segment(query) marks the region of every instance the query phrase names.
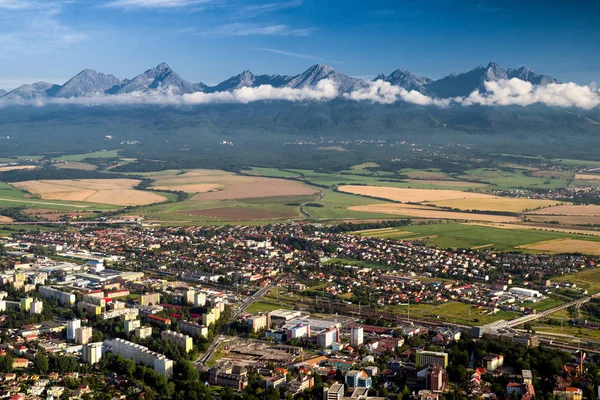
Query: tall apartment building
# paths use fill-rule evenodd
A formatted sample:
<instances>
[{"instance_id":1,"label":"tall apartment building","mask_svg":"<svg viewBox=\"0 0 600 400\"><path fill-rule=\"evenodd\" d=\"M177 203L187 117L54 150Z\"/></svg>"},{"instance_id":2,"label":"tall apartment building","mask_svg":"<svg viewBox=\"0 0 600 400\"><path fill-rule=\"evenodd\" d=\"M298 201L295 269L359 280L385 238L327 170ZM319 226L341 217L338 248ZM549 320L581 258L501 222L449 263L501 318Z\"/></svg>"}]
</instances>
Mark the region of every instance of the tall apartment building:
<instances>
[{"instance_id":1,"label":"tall apartment building","mask_svg":"<svg viewBox=\"0 0 600 400\"><path fill-rule=\"evenodd\" d=\"M144 339L151 336L152 334L152 327L147 326L145 327L139 327L134 329L135 333L135 336L139 339Z\"/></svg>"},{"instance_id":2,"label":"tall apartment building","mask_svg":"<svg viewBox=\"0 0 600 400\"><path fill-rule=\"evenodd\" d=\"M250 317L246 319L246 324L250 327L251 331L255 333L261 331L259 330L267 329L270 325L270 319L268 314L264 314L262 315L258 315Z\"/></svg>"},{"instance_id":3,"label":"tall apartment building","mask_svg":"<svg viewBox=\"0 0 600 400\"><path fill-rule=\"evenodd\" d=\"M194 306L197 307L204 307L206 304L206 294L204 293L195 293L194 298Z\"/></svg>"},{"instance_id":4,"label":"tall apartment building","mask_svg":"<svg viewBox=\"0 0 600 400\"><path fill-rule=\"evenodd\" d=\"M86 344L90 342L92 337L93 332L91 327L81 327L75 330L75 342L78 344Z\"/></svg>"},{"instance_id":5,"label":"tall apartment building","mask_svg":"<svg viewBox=\"0 0 600 400\"><path fill-rule=\"evenodd\" d=\"M142 295L141 295L139 299L139 304L143 306L156 305L160 303L160 293L146 293Z\"/></svg>"},{"instance_id":6,"label":"tall apartment building","mask_svg":"<svg viewBox=\"0 0 600 400\"><path fill-rule=\"evenodd\" d=\"M168 330L161 332L161 339L170 341L183 349L187 352L191 351L193 347L193 341L192 337L179 333Z\"/></svg>"},{"instance_id":7,"label":"tall apartment building","mask_svg":"<svg viewBox=\"0 0 600 400\"><path fill-rule=\"evenodd\" d=\"M50 300L56 300L59 304L64 305L71 305L75 304L76 298L75 294L71 293L64 292L49 286L40 286L38 293L43 297Z\"/></svg>"},{"instance_id":8,"label":"tall apartment building","mask_svg":"<svg viewBox=\"0 0 600 400\"><path fill-rule=\"evenodd\" d=\"M35 301L31 303L30 310L30 315L41 314L43 311L43 302L41 301Z\"/></svg>"},{"instance_id":9,"label":"tall apartment building","mask_svg":"<svg viewBox=\"0 0 600 400\"><path fill-rule=\"evenodd\" d=\"M358 347L362 345L364 341L364 331L363 327L360 326L356 326L351 329L351 335L350 342L351 346L356 347Z\"/></svg>"},{"instance_id":10,"label":"tall apartment building","mask_svg":"<svg viewBox=\"0 0 600 400\"><path fill-rule=\"evenodd\" d=\"M84 362L90 364L95 364L99 362L102 356L102 349L103 345L102 342L98 342L94 343L85 344L82 348L82 357Z\"/></svg>"},{"instance_id":11,"label":"tall apartment building","mask_svg":"<svg viewBox=\"0 0 600 400\"><path fill-rule=\"evenodd\" d=\"M427 351L418 350L416 353L416 359L415 363L416 367L433 365L440 366L443 368L446 368L448 364L448 353Z\"/></svg>"},{"instance_id":12,"label":"tall apartment building","mask_svg":"<svg viewBox=\"0 0 600 400\"><path fill-rule=\"evenodd\" d=\"M216 321L217 319L215 314L212 310L208 312L203 314L202 315L202 324L206 326L208 326L213 325Z\"/></svg>"},{"instance_id":13,"label":"tall apartment building","mask_svg":"<svg viewBox=\"0 0 600 400\"><path fill-rule=\"evenodd\" d=\"M173 368L174 362L163 355L152 351L146 347L118 338L116 339L104 341L104 346L110 351L114 353L119 354L125 358L130 358L137 364L141 364L154 369L158 373L165 376L170 379L173 374Z\"/></svg>"},{"instance_id":14,"label":"tall apartment building","mask_svg":"<svg viewBox=\"0 0 600 400\"><path fill-rule=\"evenodd\" d=\"M427 372L426 381L426 389L435 392L440 392L444 390L448 383L448 379L447 375L442 367L438 366L433 366L428 368Z\"/></svg>"},{"instance_id":15,"label":"tall apartment building","mask_svg":"<svg viewBox=\"0 0 600 400\"><path fill-rule=\"evenodd\" d=\"M178 321L178 325L181 332L192 336L198 338L203 337L207 337L208 333L208 327L194 322L188 321Z\"/></svg>"},{"instance_id":16,"label":"tall apartment building","mask_svg":"<svg viewBox=\"0 0 600 400\"><path fill-rule=\"evenodd\" d=\"M323 400L342 400L344 397L344 384L335 383L330 387L329 388L325 387L323 389Z\"/></svg>"},{"instance_id":17,"label":"tall apartment building","mask_svg":"<svg viewBox=\"0 0 600 400\"><path fill-rule=\"evenodd\" d=\"M133 331L137 328L141 327L141 321L136 319L132 320L125 320L124 323L124 329L126 334L128 334Z\"/></svg>"},{"instance_id":18,"label":"tall apartment building","mask_svg":"<svg viewBox=\"0 0 600 400\"><path fill-rule=\"evenodd\" d=\"M73 319L75 320L67 321L67 327L66 331L67 335L67 340L70 341L74 341L76 336L76 330L80 328L81 326L81 320L77 319Z\"/></svg>"},{"instance_id":19,"label":"tall apartment building","mask_svg":"<svg viewBox=\"0 0 600 400\"><path fill-rule=\"evenodd\" d=\"M21 298L20 301L20 309L24 311L30 311L31 304L33 303L33 298L27 297L25 298Z\"/></svg>"}]
</instances>

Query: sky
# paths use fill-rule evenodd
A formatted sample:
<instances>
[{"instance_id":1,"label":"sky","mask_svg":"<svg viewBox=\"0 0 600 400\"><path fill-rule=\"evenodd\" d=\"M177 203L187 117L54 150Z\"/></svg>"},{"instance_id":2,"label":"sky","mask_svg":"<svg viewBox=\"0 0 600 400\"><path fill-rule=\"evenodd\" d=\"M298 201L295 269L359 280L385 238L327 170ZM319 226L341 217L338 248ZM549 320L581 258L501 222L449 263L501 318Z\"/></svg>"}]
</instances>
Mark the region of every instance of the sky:
<instances>
[{"instance_id":1,"label":"sky","mask_svg":"<svg viewBox=\"0 0 600 400\"><path fill-rule=\"evenodd\" d=\"M0 0L0 88L11 89L21 84L44 80L60 84L85 68L90 68L122 78L130 78L162 62L166 62L186 80L215 84L247 69L257 74L296 74L317 63L328 64L343 73L357 77L371 77L400 68L435 79L493 61L506 68L525 65L537 72L553 76L561 81L582 84L600 81L600 8L596 0L584 1L439 0L435 1L367 0Z\"/></svg>"}]
</instances>

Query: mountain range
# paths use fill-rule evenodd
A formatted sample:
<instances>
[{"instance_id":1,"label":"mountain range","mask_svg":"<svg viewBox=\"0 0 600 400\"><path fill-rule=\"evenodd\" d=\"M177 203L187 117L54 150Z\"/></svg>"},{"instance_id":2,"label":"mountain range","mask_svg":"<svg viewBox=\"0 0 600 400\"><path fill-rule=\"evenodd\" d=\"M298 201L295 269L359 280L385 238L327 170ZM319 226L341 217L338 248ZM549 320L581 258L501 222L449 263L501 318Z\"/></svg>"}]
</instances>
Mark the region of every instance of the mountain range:
<instances>
[{"instance_id":1,"label":"mountain range","mask_svg":"<svg viewBox=\"0 0 600 400\"><path fill-rule=\"evenodd\" d=\"M81 72L62 85L44 82L23 85L9 92L0 89L0 99L13 100L29 100L47 98L66 98L92 96L100 94L115 95L136 92L146 92L161 88L167 89L176 94L199 92L209 93L231 91L244 87L257 87L261 85L269 85L279 88L286 87L300 89L314 86L323 79L333 80L342 94L369 86L367 81L345 75L326 65L317 64L300 74L295 76L283 75L255 75L249 71L245 71L214 86L209 86L201 82L195 83L183 79L165 63L162 63L131 79L120 79L114 76L87 69ZM442 98L466 96L475 90L485 90L484 82L516 78L538 85L545 85L558 82L554 78L536 73L525 67L505 70L495 63L491 62L486 66L479 66L467 72L455 73L438 80L412 74L408 71L399 69L387 75L379 74L374 80L382 80L410 91L414 90L430 96Z\"/></svg>"}]
</instances>

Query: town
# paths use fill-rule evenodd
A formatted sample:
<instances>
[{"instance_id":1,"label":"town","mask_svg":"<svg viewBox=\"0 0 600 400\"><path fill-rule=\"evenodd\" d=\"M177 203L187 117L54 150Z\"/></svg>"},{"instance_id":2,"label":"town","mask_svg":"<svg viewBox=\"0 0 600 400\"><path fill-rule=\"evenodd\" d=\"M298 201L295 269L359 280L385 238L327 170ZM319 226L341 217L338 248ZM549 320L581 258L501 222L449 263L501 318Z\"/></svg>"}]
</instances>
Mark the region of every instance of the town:
<instances>
[{"instance_id":1,"label":"town","mask_svg":"<svg viewBox=\"0 0 600 400\"><path fill-rule=\"evenodd\" d=\"M580 255L504 253L487 250L447 250L430 247L421 242L362 237L354 232L374 226L285 223L263 226L153 227L131 224L16 232L1 239L0 344L1 393L12 400L47 398L221 398L428 399L497 398L544 398L569 399L596 398L598 370L595 355L600 353L595 343L568 342L560 335L553 337L535 333L531 323L554 312L596 303L595 296L568 279L571 274L596 268L597 257ZM458 312L453 316L435 309L450 306Z\"/></svg>"}]
</instances>

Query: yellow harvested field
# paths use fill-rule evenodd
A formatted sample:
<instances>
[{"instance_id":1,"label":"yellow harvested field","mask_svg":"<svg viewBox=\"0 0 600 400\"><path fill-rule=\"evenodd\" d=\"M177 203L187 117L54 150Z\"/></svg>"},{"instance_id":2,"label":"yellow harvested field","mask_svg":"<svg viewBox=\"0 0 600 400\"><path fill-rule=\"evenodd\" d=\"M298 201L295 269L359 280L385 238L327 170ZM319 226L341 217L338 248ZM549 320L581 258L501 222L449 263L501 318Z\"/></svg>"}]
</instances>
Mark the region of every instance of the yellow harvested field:
<instances>
[{"instance_id":1,"label":"yellow harvested field","mask_svg":"<svg viewBox=\"0 0 600 400\"><path fill-rule=\"evenodd\" d=\"M375 213L379 213L412 217L439 219L464 220L479 221L500 222L504 223L513 222L520 222L518 218L510 216L491 215L472 213L455 212L439 210L431 207L403 204L375 204L363 206L353 206L348 208L348 210Z\"/></svg>"},{"instance_id":2,"label":"yellow harvested field","mask_svg":"<svg viewBox=\"0 0 600 400\"><path fill-rule=\"evenodd\" d=\"M37 167L30 165L17 165L13 166L8 166L0 167L0 172L5 172L15 170L29 170L34 169Z\"/></svg>"},{"instance_id":3,"label":"yellow harvested field","mask_svg":"<svg viewBox=\"0 0 600 400\"><path fill-rule=\"evenodd\" d=\"M517 248L554 253L579 253L595 255L600 255L600 242L596 242L571 239L556 239L553 240L529 244L520 246Z\"/></svg>"},{"instance_id":4,"label":"yellow harvested field","mask_svg":"<svg viewBox=\"0 0 600 400\"><path fill-rule=\"evenodd\" d=\"M597 174L576 174L575 177L576 180L600 180L600 174L596 175Z\"/></svg>"},{"instance_id":5,"label":"yellow harvested field","mask_svg":"<svg viewBox=\"0 0 600 400\"><path fill-rule=\"evenodd\" d=\"M165 186L159 185L152 186L152 189L159 190L177 191L181 191L187 193L201 193L218 190L222 188L222 185L214 183L214 184L209 183L205 184L189 184L173 185L169 185Z\"/></svg>"},{"instance_id":6,"label":"yellow harvested field","mask_svg":"<svg viewBox=\"0 0 600 400\"><path fill-rule=\"evenodd\" d=\"M534 211L528 214L543 215L554 215L577 216L600 216L600 205L562 205L560 206L550 207Z\"/></svg>"},{"instance_id":7,"label":"yellow harvested field","mask_svg":"<svg viewBox=\"0 0 600 400\"><path fill-rule=\"evenodd\" d=\"M431 202L427 203L439 207L448 207L463 210L493 211L504 212L513 212L518 213L527 210L556 205L561 203L557 201L500 197L494 197L490 198L453 199Z\"/></svg>"},{"instance_id":8,"label":"yellow harvested field","mask_svg":"<svg viewBox=\"0 0 600 400\"><path fill-rule=\"evenodd\" d=\"M420 184L436 186L463 187L469 188L482 187L488 186L482 183L477 183L455 180L457 181L449 180L422 179L411 179L406 182L408 182L416 184Z\"/></svg>"},{"instance_id":9,"label":"yellow harvested field","mask_svg":"<svg viewBox=\"0 0 600 400\"><path fill-rule=\"evenodd\" d=\"M238 175L234 173L218 170L207 170L199 169L185 172L177 171L164 171L154 174L146 175L155 181L153 189L183 191L189 193L200 193L191 200L222 200L248 198L275 197L282 196L311 195L317 193L317 189L300 182L282 179Z\"/></svg>"},{"instance_id":10,"label":"yellow harvested field","mask_svg":"<svg viewBox=\"0 0 600 400\"><path fill-rule=\"evenodd\" d=\"M26 191L45 200L60 200L90 202L123 206L143 205L155 203L164 201L166 198L156 193L132 189L141 181L133 179L83 179L79 180L51 180L29 181L14 183L13 186Z\"/></svg>"},{"instance_id":11,"label":"yellow harvested field","mask_svg":"<svg viewBox=\"0 0 600 400\"><path fill-rule=\"evenodd\" d=\"M9 223L13 222L13 219L9 217L3 216L0 215L0 223Z\"/></svg>"},{"instance_id":12,"label":"yellow harvested field","mask_svg":"<svg viewBox=\"0 0 600 400\"><path fill-rule=\"evenodd\" d=\"M468 224L477 225L498 228L504 229L521 230L536 230L556 232L587 235L596 236L600 236L600 231L587 230L581 229L576 229L553 227L549 227L536 225L516 224L509 224L487 223L480 223L474 222Z\"/></svg>"},{"instance_id":13,"label":"yellow harvested field","mask_svg":"<svg viewBox=\"0 0 600 400\"><path fill-rule=\"evenodd\" d=\"M494 196L485 194L469 192L465 192L457 190L414 189L406 188L398 188L371 186L360 186L344 185L337 189L342 192L365 196L388 199L393 201L408 202L418 202L437 201L455 199L496 198Z\"/></svg>"}]
</instances>

